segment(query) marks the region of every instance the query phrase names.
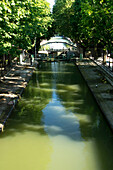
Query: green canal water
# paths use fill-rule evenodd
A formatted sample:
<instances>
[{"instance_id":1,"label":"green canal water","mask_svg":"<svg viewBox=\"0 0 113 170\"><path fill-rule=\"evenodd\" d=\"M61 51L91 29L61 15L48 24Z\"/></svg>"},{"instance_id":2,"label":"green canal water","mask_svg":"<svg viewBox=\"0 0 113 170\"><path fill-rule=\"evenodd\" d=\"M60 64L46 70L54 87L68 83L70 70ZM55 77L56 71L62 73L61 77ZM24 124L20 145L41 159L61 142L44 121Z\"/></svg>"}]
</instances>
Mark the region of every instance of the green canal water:
<instances>
[{"instance_id":1,"label":"green canal water","mask_svg":"<svg viewBox=\"0 0 113 170\"><path fill-rule=\"evenodd\" d=\"M0 134L0 169L3 170L113 170L113 136L96 103L88 88L75 65L72 63L59 63L41 63L39 69L34 73L32 78L29 84L25 90L21 100L15 109L13 113L8 121L7 126L4 133Z\"/></svg>"}]
</instances>

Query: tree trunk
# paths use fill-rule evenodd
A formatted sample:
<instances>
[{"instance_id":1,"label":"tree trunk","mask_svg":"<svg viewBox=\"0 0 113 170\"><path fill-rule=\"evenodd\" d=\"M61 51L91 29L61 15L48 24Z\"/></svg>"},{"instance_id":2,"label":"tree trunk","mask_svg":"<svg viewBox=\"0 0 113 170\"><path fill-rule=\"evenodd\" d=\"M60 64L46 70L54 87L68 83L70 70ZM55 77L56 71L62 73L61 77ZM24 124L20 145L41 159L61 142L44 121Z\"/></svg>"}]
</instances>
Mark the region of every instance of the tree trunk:
<instances>
[{"instance_id":1,"label":"tree trunk","mask_svg":"<svg viewBox=\"0 0 113 170\"><path fill-rule=\"evenodd\" d=\"M10 67L11 63L11 56L12 55L8 54L8 64Z\"/></svg>"},{"instance_id":2,"label":"tree trunk","mask_svg":"<svg viewBox=\"0 0 113 170\"><path fill-rule=\"evenodd\" d=\"M107 53L103 48L103 65L107 64L106 63L106 57Z\"/></svg>"},{"instance_id":3,"label":"tree trunk","mask_svg":"<svg viewBox=\"0 0 113 170\"><path fill-rule=\"evenodd\" d=\"M80 58L81 61L83 57L83 49L81 48L79 48Z\"/></svg>"},{"instance_id":4,"label":"tree trunk","mask_svg":"<svg viewBox=\"0 0 113 170\"><path fill-rule=\"evenodd\" d=\"M110 48L109 55L109 69L110 67L110 60L111 54L111 50Z\"/></svg>"},{"instance_id":5,"label":"tree trunk","mask_svg":"<svg viewBox=\"0 0 113 170\"><path fill-rule=\"evenodd\" d=\"M85 56L86 48L83 48L83 58L85 58Z\"/></svg>"},{"instance_id":6,"label":"tree trunk","mask_svg":"<svg viewBox=\"0 0 113 170\"><path fill-rule=\"evenodd\" d=\"M103 57L103 48L101 47L97 47L97 57Z\"/></svg>"},{"instance_id":7,"label":"tree trunk","mask_svg":"<svg viewBox=\"0 0 113 170\"><path fill-rule=\"evenodd\" d=\"M3 56L3 61L2 59L3 63L3 67L4 66L6 65L5 58L5 53Z\"/></svg>"},{"instance_id":8,"label":"tree trunk","mask_svg":"<svg viewBox=\"0 0 113 170\"><path fill-rule=\"evenodd\" d=\"M92 48L91 50L92 58L93 56L95 60L95 48Z\"/></svg>"}]
</instances>

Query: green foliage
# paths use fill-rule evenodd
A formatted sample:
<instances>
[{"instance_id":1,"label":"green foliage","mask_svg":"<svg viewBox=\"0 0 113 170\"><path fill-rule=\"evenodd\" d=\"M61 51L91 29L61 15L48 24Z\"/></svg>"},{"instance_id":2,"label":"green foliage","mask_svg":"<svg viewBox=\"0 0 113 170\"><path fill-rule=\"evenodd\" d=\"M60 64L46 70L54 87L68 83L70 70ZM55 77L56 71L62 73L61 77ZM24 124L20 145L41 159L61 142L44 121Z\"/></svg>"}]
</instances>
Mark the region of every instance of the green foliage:
<instances>
[{"instance_id":1,"label":"green foliage","mask_svg":"<svg viewBox=\"0 0 113 170\"><path fill-rule=\"evenodd\" d=\"M58 33L61 35L62 35L66 36L71 37L71 28L72 30L71 23L71 16L73 13L73 8L71 8L72 4L75 1L73 0L56 0L56 2L53 9L53 16L55 21L56 31Z\"/></svg>"},{"instance_id":2,"label":"green foliage","mask_svg":"<svg viewBox=\"0 0 113 170\"><path fill-rule=\"evenodd\" d=\"M84 48L91 47L97 47L98 45L102 47L102 48L106 48L110 50L112 49L113 29L113 1L109 0L74 0L76 1L70 0L72 1L64 0L56 0L56 2L53 10L53 14L56 24L56 32L63 35L68 36L71 38L82 47Z\"/></svg>"},{"instance_id":3,"label":"green foliage","mask_svg":"<svg viewBox=\"0 0 113 170\"><path fill-rule=\"evenodd\" d=\"M52 18L51 16L49 4L44 0L2 0L0 3L0 54L14 54L15 51L16 53L21 49L29 49L33 47L35 37L39 38L46 36L47 32L48 32L48 28L50 28L52 23Z\"/></svg>"}]
</instances>

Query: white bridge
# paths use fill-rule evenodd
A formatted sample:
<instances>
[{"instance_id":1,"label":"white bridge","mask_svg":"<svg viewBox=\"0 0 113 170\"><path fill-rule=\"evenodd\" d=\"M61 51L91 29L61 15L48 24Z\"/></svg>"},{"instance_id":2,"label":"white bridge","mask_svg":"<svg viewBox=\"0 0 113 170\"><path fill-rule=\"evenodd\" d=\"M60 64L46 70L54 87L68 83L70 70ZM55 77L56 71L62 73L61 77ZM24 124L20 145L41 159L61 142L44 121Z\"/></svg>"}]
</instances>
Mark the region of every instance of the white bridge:
<instances>
[{"instance_id":1,"label":"white bridge","mask_svg":"<svg viewBox=\"0 0 113 170\"><path fill-rule=\"evenodd\" d=\"M40 44L43 49L45 45L45 48L48 44L49 48L48 50L53 51L60 51L65 50L65 51L69 49L69 48L73 48L75 51L77 47L76 48L76 44L75 44L68 38L67 38L60 36L55 36L57 37L53 37L49 40L43 40Z\"/></svg>"}]
</instances>

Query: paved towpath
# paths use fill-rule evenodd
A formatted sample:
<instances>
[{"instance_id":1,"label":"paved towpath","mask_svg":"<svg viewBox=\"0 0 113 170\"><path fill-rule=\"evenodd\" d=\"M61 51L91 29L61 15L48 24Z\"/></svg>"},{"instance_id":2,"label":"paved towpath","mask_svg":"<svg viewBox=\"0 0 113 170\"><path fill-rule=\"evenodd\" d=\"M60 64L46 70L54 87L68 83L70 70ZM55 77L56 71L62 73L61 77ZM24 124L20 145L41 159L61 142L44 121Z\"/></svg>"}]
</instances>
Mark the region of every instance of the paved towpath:
<instances>
[{"instance_id":1,"label":"paved towpath","mask_svg":"<svg viewBox=\"0 0 113 170\"><path fill-rule=\"evenodd\" d=\"M92 60L88 59L83 59L82 61L78 60L77 60L76 64L77 64L79 69L81 73L85 79L89 87L97 102L103 113L111 128L113 131L113 73L107 69L103 66Z\"/></svg>"},{"instance_id":2,"label":"paved towpath","mask_svg":"<svg viewBox=\"0 0 113 170\"><path fill-rule=\"evenodd\" d=\"M27 63L24 65L14 65L12 69L4 76L0 78L0 126L4 126L13 109L21 96L21 95L27 84L35 68L36 67L31 66ZM1 127L0 129L1 131Z\"/></svg>"}]
</instances>

